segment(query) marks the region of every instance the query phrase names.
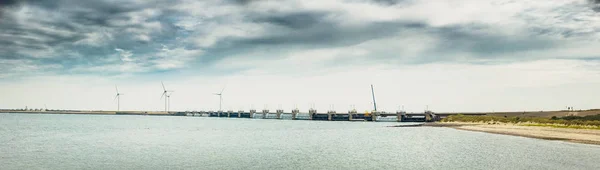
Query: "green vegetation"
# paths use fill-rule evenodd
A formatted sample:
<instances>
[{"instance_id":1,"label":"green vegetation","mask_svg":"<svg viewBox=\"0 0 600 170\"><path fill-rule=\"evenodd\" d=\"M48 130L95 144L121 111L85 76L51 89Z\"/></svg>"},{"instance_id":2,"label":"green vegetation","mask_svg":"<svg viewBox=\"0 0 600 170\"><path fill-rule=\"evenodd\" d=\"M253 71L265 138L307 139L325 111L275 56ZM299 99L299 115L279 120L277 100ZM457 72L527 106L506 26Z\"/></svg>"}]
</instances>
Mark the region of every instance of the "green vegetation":
<instances>
[{"instance_id":1,"label":"green vegetation","mask_svg":"<svg viewBox=\"0 0 600 170\"><path fill-rule=\"evenodd\" d=\"M570 125L552 124L539 124L532 123L528 124L519 124L522 126L530 126L545 127L560 128L564 128L581 129L593 129L600 130L600 126L593 126L575 125Z\"/></svg>"},{"instance_id":2,"label":"green vegetation","mask_svg":"<svg viewBox=\"0 0 600 170\"><path fill-rule=\"evenodd\" d=\"M567 116L559 118L553 117L553 119L557 119L570 120L575 120L592 121L600 121L600 114L596 115L591 115L580 117L582 116Z\"/></svg>"},{"instance_id":3,"label":"green vegetation","mask_svg":"<svg viewBox=\"0 0 600 170\"><path fill-rule=\"evenodd\" d=\"M600 115L578 116L571 116L546 118L538 117L511 117L489 116L467 116L459 114L450 116L441 120L443 122L472 122L495 123L512 123L527 126L541 126L548 127L567 128L571 128L600 129Z\"/></svg>"}]
</instances>

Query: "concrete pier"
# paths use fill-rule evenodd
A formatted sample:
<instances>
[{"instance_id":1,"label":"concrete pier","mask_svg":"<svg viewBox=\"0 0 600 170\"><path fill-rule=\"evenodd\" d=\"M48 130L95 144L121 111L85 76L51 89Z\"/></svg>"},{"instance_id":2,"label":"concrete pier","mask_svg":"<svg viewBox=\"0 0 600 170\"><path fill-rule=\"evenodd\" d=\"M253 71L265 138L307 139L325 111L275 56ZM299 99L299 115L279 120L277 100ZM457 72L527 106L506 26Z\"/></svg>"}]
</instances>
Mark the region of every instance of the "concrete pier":
<instances>
[{"instance_id":1,"label":"concrete pier","mask_svg":"<svg viewBox=\"0 0 600 170\"><path fill-rule=\"evenodd\" d=\"M377 111L373 111L370 115L371 117L371 121L377 121L377 116L379 116L379 113Z\"/></svg>"},{"instance_id":2,"label":"concrete pier","mask_svg":"<svg viewBox=\"0 0 600 170\"><path fill-rule=\"evenodd\" d=\"M309 120L313 120L314 116L317 114L317 110L311 108L309 111Z\"/></svg>"},{"instance_id":3,"label":"concrete pier","mask_svg":"<svg viewBox=\"0 0 600 170\"><path fill-rule=\"evenodd\" d=\"M282 115L284 111L282 109L278 109L277 111L276 109L276 117L277 119L281 119L281 115Z\"/></svg>"},{"instance_id":4,"label":"concrete pier","mask_svg":"<svg viewBox=\"0 0 600 170\"><path fill-rule=\"evenodd\" d=\"M224 111L219 111L220 117L229 117L228 113Z\"/></svg>"},{"instance_id":5,"label":"concrete pier","mask_svg":"<svg viewBox=\"0 0 600 170\"><path fill-rule=\"evenodd\" d=\"M255 109L251 109L250 112L250 117L248 118L254 118L254 114L256 114L256 110Z\"/></svg>"},{"instance_id":6,"label":"concrete pier","mask_svg":"<svg viewBox=\"0 0 600 170\"><path fill-rule=\"evenodd\" d=\"M348 113L349 115L348 119L349 121L353 121L353 118L355 114L356 116L357 112L354 108L352 111L351 109Z\"/></svg>"},{"instance_id":7,"label":"concrete pier","mask_svg":"<svg viewBox=\"0 0 600 170\"><path fill-rule=\"evenodd\" d=\"M425 121L431 121L432 120L432 116L433 112L429 111L425 111Z\"/></svg>"},{"instance_id":8,"label":"concrete pier","mask_svg":"<svg viewBox=\"0 0 600 170\"><path fill-rule=\"evenodd\" d=\"M332 121L332 116L337 112L335 111L331 110L327 112L328 120L328 121Z\"/></svg>"},{"instance_id":9,"label":"concrete pier","mask_svg":"<svg viewBox=\"0 0 600 170\"><path fill-rule=\"evenodd\" d=\"M397 117L397 121L400 122L404 121L402 119L406 113L405 111L397 111L396 113Z\"/></svg>"},{"instance_id":10,"label":"concrete pier","mask_svg":"<svg viewBox=\"0 0 600 170\"><path fill-rule=\"evenodd\" d=\"M262 109L262 118L265 119L267 118L267 114L269 114L269 110L268 109L264 109L263 111Z\"/></svg>"},{"instance_id":11,"label":"concrete pier","mask_svg":"<svg viewBox=\"0 0 600 170\"><path fill-rule=\"evenodd\" d=\"M299 110L298 109L294 109L293 111L292 109L292 120L296 120L296 117L299 112Z\"/></svg>"}]
</instances>

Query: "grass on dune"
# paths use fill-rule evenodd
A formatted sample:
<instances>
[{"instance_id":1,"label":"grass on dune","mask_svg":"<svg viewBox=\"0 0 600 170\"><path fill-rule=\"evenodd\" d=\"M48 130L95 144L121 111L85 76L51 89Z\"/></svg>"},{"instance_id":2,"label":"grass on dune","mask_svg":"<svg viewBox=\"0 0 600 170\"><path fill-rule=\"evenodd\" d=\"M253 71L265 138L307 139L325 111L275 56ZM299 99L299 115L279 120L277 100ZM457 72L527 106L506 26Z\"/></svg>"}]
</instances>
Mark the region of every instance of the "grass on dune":
<instances>
[{"instance_id":1,"label":"grass on dune","mask_svg":"<svg viewBox=\"0 0 600 170\"><path fill-rule=\"evenodd\" d=\"M520 126L526 126L543 127L561 128L579 129L589 129L600 130L600 126L593 126L575 125L570 125L552 124L543 124L535 123L532 123L528 124L520 124Z\"/></svg>"},{"instance_id":2,"label":"grass on dune","mask_svg":"<svg viewBox=\"0 0 600 170\"><path fill-rule=\"evenodd\" d=\"M532 117L512 117L490 116L468 116L460 114L456 115L452 115L448 117L441 120L443 122L468 122L499 123L511 123L526 126L552 127L559 128L589 129L595 129L600 130L600 115L592 115L580 117L580 116L553 117L552 118Z\"/></svg>"}]
</instances>

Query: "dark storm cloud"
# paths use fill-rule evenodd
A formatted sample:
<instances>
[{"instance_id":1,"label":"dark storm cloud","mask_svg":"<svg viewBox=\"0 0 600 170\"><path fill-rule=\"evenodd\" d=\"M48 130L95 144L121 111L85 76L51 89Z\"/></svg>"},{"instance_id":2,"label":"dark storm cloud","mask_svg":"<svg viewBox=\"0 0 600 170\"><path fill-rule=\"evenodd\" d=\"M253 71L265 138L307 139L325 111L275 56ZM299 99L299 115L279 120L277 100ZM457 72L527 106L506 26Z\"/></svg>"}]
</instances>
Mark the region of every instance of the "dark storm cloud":
<instances>
[{"instance_id":1,"label":"dark storm cloud","mask_svg":"<svg viewBox=\"0 0 600 170\"><path fill-rule=\"evenodd\" d=\"M169 49L180 48L203 51L202 56L183 63L193 64L193 69L208 68L217 61L233 57L258 58L277 58L293 52L314 49L322 49L352 46L388 38L408 36L413 33L422 34L432 37L441 42L436 44L427 44L432 50L424 52L413 59L415 63L423 63L454 60L453 54L470 53L473 57L487 59L505 55L509 56L524 51L541 51L559 47L558 43L537 36L557 32L553 28L543 27L530 30L533 36L509 36L491 33L481 33L493 27L485 24L454 24L450 26L431 26L424 20L396 20L374 21L357 19L356 24L344 24L349 18L345 18L342 10L313 9L261 10L261 1L243 0L209 1L198 6L198 11L186 11L175 7L175 5L194 5L191 1L180 0L174 1L162 0L144 1L140 2L104 0L82 2L78 0L40 0L16 1L2 1L2 8L0 24L0 60L23 60L28 62L14 62L37 65L58 65L62 67L36 67L42 69L61 69L52 71L68 74L87 73L85 69L97 66L111 66L134 63L141 67L152 67L152 64L161 63L167 54L157 55ZM369 56L373 61L391 63L403 60L403 47L410 47L411 44L377 44L376 49L369 49ZM217 35L214 43L201 44L196 41L211 38L220 31L205 28L234 28L247 26L264 29L264 34L247 36L227 35ZM347 2L367 3L371 6L395 6L408 1L402 0L348 0ZM199 23L198 27L177 23L188 18L199 18L191 23ZM561 31L565 38L587 35L585 33ZM221 4L228 7L212 13L207 9L219 9ZM599 0L589 1L597 5ZM165 71L140 68L150 71ZM165 58L172 57L172 53Z\"/></svg>"},{"instance_id":2,"label":"dark storm cloud","mask_svg":"<svg viewBox=\"0 0 600 170\"><path fill-rule=\"evenodd\" d=\"M113 24L111 25L109 21L119 19L128 19L131 17L123 15L132 12L139 11L150 8L158 7L170 4L171 1L157 0L142 1L145 3L135 3L124 1L118 1L118 3L111 1L89 1L83 2L75 0L40 0L28 2L28 5L39 7L48 10L58 10L62 14L67 16L63 22L54 23L57 25L68 23L73 23L94 26L109 26L107 27L116 26ZM172 3L177 3L177 1L172 1Z\"/></svg>"},{"instance_id":3,"label":"dark storm cloud","mask_svg":"<svg viewBox=\"0 0 600 170\"><path fill-rule=\"evenodd\" d=\"M325 15L317 13L298 13L286 15L263 16L253 21L265 24L270 24L280 26L273 29L270 35L253 38L230 38L224 39L212 48L207 49L207 57L203 58L203 62L209 62L219 60L231 56L236 56L236 54L241 54L253 52L277 54L277 53L284 54L291 51L313 49L331 48L338 47L355 45L366 41L394 36L396 32L406 29L426 29L427 25L423 23L409 22L379 22L366 25L353 27L343 26L333 22L324 20ZM262 55L258 56L250 56L256 58L275 58L281 56L273 55Z\"/></svg>"},{"instance_id":4,"label":"dark storm cloud","mask_svg":"<svg viewBox=\"0 0 600 170\"><path fill-rule=\"evenodd\" d=\"M228 2L241 5L245 5L249 4L253 2L257 2L262 0L226 0L226 2Z\"/></svg>"},{"instance_id":5,"label":"dark storm cloud","mask_svg":"<svg viewBox=\"0 0 600 170\"><path fill-rule=\"evenodd\" d=\"M600 0L588 0L592 5L592 9L597 12L600 12Z\"/></svg>"},{"instance_id":6,"label":"dark storm cloud","mask_svg":"<svg viewBox=\"0 0 600 170\"><path fill-rule=\"evenodd\" d=\"M8 6L13 5L14 5L20 2L20 0L4 0L0 1L0 7Z\"/></svg>"},{"instance_id":7,"label":"dark storm cloud","mask_svg":"<svg viewBox=\"0 0 600 170\"><path fill-rule=\"evenodd\" d=\"M326 13L314 13L306 12L292 14L255 17L253 21L280 26L268 35L255 38L232 39L225 39L213 48L208 49L208 54L213 56L205 59L210 61L220 59L240 53L249 53L253 52L264 53L284 53L290 49L297 50L332 48L357 45L364 42L404 35L397 35L402 32L415 32L432 36L442 42L437 44L428 44L433 50L425 53L411 62L418 63L424 63L453 60L455 58L450 54L463 53L469 53L478 58L493 58L505 54L512 54L527 51L537 51L550 49L559 46L555 42L536 37L510 37L492 34L480 33L480 30L491 29L487 26L470 24L442 27L434 27L425 23L400 21L376 22L356 27L343 26L329 20L324 20ZM375 53L368 57L384 62L403 60L404 56L398 46L411 46L411 44L382 44L387 51L372 51ZM254 56L255 57L279 57L271 55Z\"/></svg>"},{"instance_id":8,"label":"dark storm cloud","mask_svg":"<svg viewBox=\"0 0 600 170\"><path fill-rule=\"evenodd\" d=\"M114 56L116 47L138 52L137 54L152 53L161 48L160 44L150 44L135 36L148 36L155 43L164 43L176 31L174 26L163 18L166 14L155 17L151 17L140 22L132 22L132 13L154 8L174 1L147 1L143 3L121 2L117 3L106 1L89 1L83 2L75 0L32 0L28 1L16 1L9 3L15 7L4 11L0 23L0 44L4 45L0 49L0 59L8 59L15 60L19 59L32 61L27 63L50 64L60 64L66 69L88 65L93 66L105 64L120 64L107 62L106 58ZM149 22L157 22L161 27L159 31L152 28L146 28ZM23 19L23 15L33 15L24 19ZM96 41L101 44L92 44ZM162 13L162 8L157 10ZM161 34L152 33L153 31Z\"/></svg>"},{"instance_id":9,"label":"dark storm cloud","mask_svg":"<svg viewBox=\"0 0 600 170\"><path fill-rule=\"evenodd\" d=\"M534 36L526 37L514 37L498 35L481 32L481 30L489 29L485 26L472 24L456 26L435 27L424 24L413 24L401 25L397 24L380 27L387 30L396 28L392 32L399 33L395 36L402 37L410 37L414 34L426 35L433 38L438 41L425 45L430 49L415 56L412 54L404 54L407 49L409 52L413 44L405 42L401 43L381 44L380 49L369 51L372 53L359 62L369 62L374 64L383 63L393 63L420 64L440 62L450 62L458 60L499 59L510 59L514 61L522 61L542 58L545 56L528 56L516 55L523 52L530 52L543 51L559 47L562 45L555 41ZM353 60L345 59L349 61L335 60L329 64L335 65ZM380 30L371 30L364 32L382 31ZM374 37L375 40L386 37ZM474 64L487 64L485 63L471 63ZM392 35L390 33L381 35ZM419 43L417 39L415 43Z\"/></svg>"},{"instance_id":10,"label":"dark storm cloud","mask_svg":"<svg viewBox=\"0 0 600 170\"><path fill-rule=\"evenodd\" d=\"M551 41L549 41L535 37L512 37L489 34L481 33L476 33L472 31L481 28L470 28L467 26L455 26L453 27L443 27L435 30L436 33L444 43L438 47L438 51L443 51L447 52L454 51L465 51L475 53L483 57L490 56L494 56L497 54L512 53L524 51L542 50L551 48L557 46Z\"/></svg>"},{"instance_id":11,"label":"dark storm cloud","mask_svg":"<svg viewBox=\"0 0 600 170\"><path fill-rule=\"evenodd\" d=\"M326 19L332 12L326 11L297 11L289 13L253 13L246 16L246 20L263 25L272 26L268 35L250 38L225 38L220 41L213 47L207 49L207 54L214 57L205 58L205 60L217 60L225 57L232 56L238 53L246 53L252 51L260 51L283 52L292 50L299 50L315 48L326 48L353 45L374 39L392 36L401 29L416 29L428 27L424 23L395 21L391 22L375 22L364 25L356 26L346 26L340 25L337 20ZM275 56L254 56L257 57L277 57Z\"/></svg>"},{"instance_id":12,"label":"dark storm cloud","mask_svg":"<svg viewBox=\"0 0 600 170\"><path fill-rule=\"evenodd\" d=\"M261 23L265 23L277 25L289 28L290 29L306 29L316 25L322 22L322 18L327 14L323 12L298 12L295 13L279 15L257 16L259 17L253 16L255 17L254 22ZM326 24L331 24L329 23L323 23Z\"/></svg>"},{"instance_id":13,"label":"dark storm cloud","mask_svg":"<svg viewBox=\"0 0 600 170\"><path fill-rule=\"evenodd\" d=\"M425 28L425 25L421 23L387 22L382 22L380 23L373 23L365 26L361 26L352 28L340 26L332 23L325 23L313 26L303 29L295 29L278 34L252 39L245 39L240 41L241 44L250 45L275 45L279 44L286 45L301 45L326 47L343 46L352 45L373 39L391 36L396 32L402 29L417 28Z\"/></svg>"},{"instance_id":14,"label":"dark storm cloud","mask_svg":"<svg viewBox=\"0 0 600 170\"><path fill-rule=\"evenodd\" d=\"M384 5L395 5L405 1L407 0L370 0L372 1L379 4Z\"/></svg>"}]
</instances>

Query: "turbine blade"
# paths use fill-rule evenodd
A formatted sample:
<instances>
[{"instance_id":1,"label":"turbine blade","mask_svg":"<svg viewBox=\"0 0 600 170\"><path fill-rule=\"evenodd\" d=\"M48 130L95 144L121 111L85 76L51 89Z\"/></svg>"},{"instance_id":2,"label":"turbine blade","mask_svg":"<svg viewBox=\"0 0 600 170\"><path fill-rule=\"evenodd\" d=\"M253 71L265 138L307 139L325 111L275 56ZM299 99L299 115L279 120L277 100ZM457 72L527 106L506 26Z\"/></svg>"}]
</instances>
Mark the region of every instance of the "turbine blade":
<instances>
[{"instance_id":1,"label":"turbine blade","mask_svg":"<svg viewBox=\"0 0 600 170\"><path fill-rule=\"evenodd\" d=\"M117 86L115 85L116 92L119 93L118 90Z\"/></svg>"},{"instance_id":2,"label":"turbine blade","mask_svg":"<svg viewBox=\"0 0 600 170\"><path fill-rule=\"evenodd\" d=\"M162 86L164 91L166 91L166 89L163 82L161 81Z\"/></svg>"},{"instance_id":3,"label":"turbine blade","mask_svg":"<svg viewBox=\"0 0 600 170\"><path fill-rule=\"evenodd\" d=\"M165 97L165 92L163 92L160 99L161 101L164 95Z\"/></svg>"},{"instance_id":4,"label":"turbine blade","mask_svg":"<svg viewBox=\"0 0 600 170\"><path fill-rule=\"evenodd\" d=\"M113 102L117 99L118 95L115 95L115 99L114 97Z\"/></svg>"},{"instance_id":5,"label":"turbine blade","mask_svg":"<svg viewBox=\"0 0 600 170\"><path fill-rule=\"evenodd\" d=\"M220 93L221 94L222 94L226 86L224 87L223 88Z\"/></svg>"}]
</instances>

